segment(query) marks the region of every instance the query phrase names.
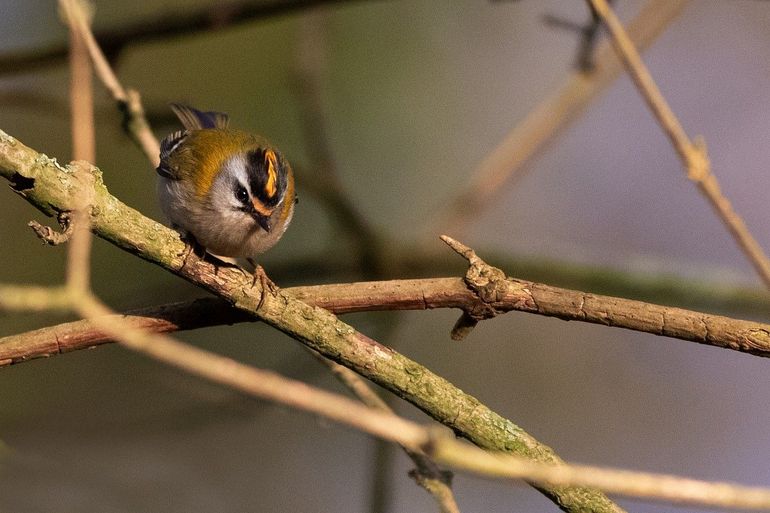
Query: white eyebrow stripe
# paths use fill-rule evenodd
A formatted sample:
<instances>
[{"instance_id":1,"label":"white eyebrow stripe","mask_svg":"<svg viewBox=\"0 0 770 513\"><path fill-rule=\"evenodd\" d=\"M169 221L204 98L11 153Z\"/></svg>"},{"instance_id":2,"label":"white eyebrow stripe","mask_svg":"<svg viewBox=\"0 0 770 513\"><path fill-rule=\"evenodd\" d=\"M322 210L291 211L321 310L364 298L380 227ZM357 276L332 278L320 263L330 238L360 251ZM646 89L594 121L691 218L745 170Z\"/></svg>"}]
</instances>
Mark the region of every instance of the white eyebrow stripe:
<instances>
[{"instance_id":1,"label":"white eyebrow stripe","mask_svg":"<svg viewBox=\"0 0 770 513\"><path fill-rule=\"evenodd\" d=\"M253 195L249 185L249 178L246 169L246 161L243 155L239 154L225 161L224 168L229 170L238 183L251 195Z\"/></svg>"}]
</instances>

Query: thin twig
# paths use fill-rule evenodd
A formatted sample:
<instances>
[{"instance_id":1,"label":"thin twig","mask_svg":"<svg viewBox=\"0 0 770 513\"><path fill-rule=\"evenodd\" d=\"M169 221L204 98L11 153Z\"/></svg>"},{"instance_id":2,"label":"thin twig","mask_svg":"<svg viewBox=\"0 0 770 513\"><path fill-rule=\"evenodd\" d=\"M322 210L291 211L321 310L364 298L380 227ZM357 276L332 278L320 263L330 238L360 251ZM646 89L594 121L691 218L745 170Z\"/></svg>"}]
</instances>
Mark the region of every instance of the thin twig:
<instances>
[{"instance_id":1,"label":"thin twig","mask_svg":"<svg viewBox=\"0 0 770 513\"><path fill-rule=\"evenodd\" d=\"M680 122L666 101L643 62L633 42L623 27L620 21L605 0L587 0L607 27L614 47L623 60L634 82L682 161L689 179L695 182L726 226L767 287L770 287L770 261L739 215L734 210L730 202L723 194L716 178L712 171L705 144L702 138L696 138L695 143L689 139Z\"/></svg>"},{"instance_id":2,"label":"thin twig","mask_svg":"<svg viewBox=\"0 0 770 513\"><path fill-rule=\"evenodd\" d=\"M347 368L342 374L370 407L363 406L344 397L316 389L305 384L284 378L271 372L252 368L227 358L176 341L167 336L142 332L113 319L115 315L94 297L88 289L89 256L91 235L89 228L87 210L91 210L91 200L84 194L80 207L73 213L74 233L70 243L67 271L67 286L72 307L110 336L129 348L190 373L258 397L271 400L320 415L379 437L399 443L407 450L419 455L423 450L442 462L480 474L509 478L522 478L548 486L568 486L581 485L601 487L610 491L634 496L737 508L770 509L770 489L754 488L724 483L713 483L677 477L583 466L575 467L561 463L535 463L524 458L497 454L490 454L447 437L434 435L427 429L396 416L375 396L360 387L361 383L351 377ZM458 245L457 249L477 265L479 260L472 251ZM453 500L442 504L442 511L456 511ZM416 459L434 468L432 461ZM88 188L82 188L80 193L87 193Z\"/></svg>"},{"instance_id":3,"label":"thin twig","mask_svg":"<svg viewBox=\"0 0 770 513\"><path fill-rule=\"evenodd\" d=\"M472 172L470 181L465 188L434 221L440 232L450 230L454 233L462 234L466 225L502 191L503 187L521 174L524 164L540 151L560 130L576 120L593 99L619 76L623 70L622 64L613 53L610 46L604 42L596 48L594 66L590 72L574 71L569 75L565 84L553 95L534 108ZM629 34L640 48L646 47L674 20L687 4L689 0L650 0L629 26Z\"/></svg>"},{"instance_id":4,"label":"thin twig","mask_svg":"<svg viewBox=\"0 0 770 513\"><path fill-rule=\"evenodd\" d=\"M95 136L93 102L93 81L87 46L80 32L70 18L69 28L70 40L70 96L72 143L73 147L72 156L73 160L86 160L95 163ZM82 5L84 0L61 0L60 5L67 3L71 4L78 2ZM85 8L81 6L81 11L85 13Z\"/></svg>"},{"instance_id":5,"label":"thin twig","mask_svg":"<svg viewBox=\"0 0 770 513\"><path fill-rule=\"evenodd\" d=\"M137 92L125 89L121 84L114 72L91 31L86 12L79 0L61 0L60 4L68 24L72 29L77 31L85 44L91 57L95 72L120 107L125 117L124 125L129 134L143 151L153 167L158 167L160 147L157 139L154 135L145 117Z\"/></svg>"},{"instance_id":6,"label":"thin twig","mask_svg":"<svg viewBox=\"0 0 770 513\"><path fill-rule=\"evenodd\" d=\"M70 300L67 290L63 287L54 287L0 284L0 312L66 310L70 310ZM7 365L14 362L0 357L0 365Z\"/></svg>"},{"instance_id":7,"label":"thin twig","mask_svg":"<svg viewBox=\"0 0 770 513\"><path fill-rule=\"evenodd\" d=\"M339 395L326 392L268 371L251 368L235 361L179 342L163 335L143 333L115 318L114 314L89 293L69 295L74 307L102 330L128 347L175 367L254 396L270 400L316 414L384 439L396 442L416 451L424 451L441 463L482 475L530 480L545 486L582 486L600 487L614 493L669 501L726 507L770 510L770 489L701 481L673 476L552 463L540 463L502 453L491 454L442 435L438 435L412 422L388 413L369 408ZM81 244L86 250L88 233L84 231L85 238L71 245Z\"/></svg>"},{"instance_id":8,"label":"thin twig","mask_svg":"<svg viewBox=\"0 0 770 513\"><path fill-rule=\"evenodd\" d=\"M294 62L294 81L301 119L301 125L310 165L306 168L296 166L295 170L305 190L317 198L335 222L335 235L329 238L331 254L337 254L341 238L351 242L351 260L357 264L357 272L368 279L375 279L385 275L385 260L379 238L346 191L339 174L328 133L323 101L323 72L327 67L326 12L318 11L306 15L301 19ZM368 512L373 513L386 513L391 509L390 500L392 495L390 483L393 451L389 445L377 440L369 464L372 471Z\"/></svg>"},{"instance_id":9,"label":"thin twig","mask_svg":"<svg viewBox=\"0 0 770 513\"><path fill-rule=\"evenodd\" d=\"M504 479L515 479L522 478L556 486L579 483L584 486L600 488L606 492L673 502L705 505L723 508L770 509L770 489L755 487L744 487L724 482L709 482L661 474L653 474L580 465L551 466L504 454L487 452L480 454L471 446L443 439L432 448L425 451L439 462L457 469L475 472Z\"/></svg>"},{"instance_id":10,"label":"thin twig","mask_svg":"<svg viewBox=\"0 0 770 513\"><path fill-rule=\"evenodd\" d=\"M47 211L53 207L64 210L82 209L83 189L92 188L91 220L94 232L215 292L304 342L310 347L345 364L409 400L460 434L487 448L515 450L524 456L545 462L541 469L562 463L556 455L513 424L495 414L476 399L467 396L434 374L391 349L380 345L320 309L310 307L279 291L251 290L260 286L236 269L218 268L204 260L184 259L180 254L184 244L169 230L153 223L108 195L100 181L76 178L85 171L97 177L85 162L65 169L0 132L0 175L12 177L18 174L26 180L25 198ZM435 451L439 463L444 462L448 450L441 444L459 444L453 440L425 442L423 428L394 416L374 411L353 401L320 391L311 392L307 385L288 381L272 373L249 368L229 359L187 346L162 335L141 333L129 328L89 294L76 298L71 294L73 305L101 331L135 349L188 371L240 390L322 415L408 446L417 446L431 454ZM568 511L623 511L596 490L541 484L553 478L540 474L532 480L536 486ZM722 486L716 496L697 497L705 503L725 504L723 490L729 490L734 500L732 507L770 506L770 491ZM69 275L71 289L77 291L84 280ZM71 245L85 252L89 238ZM82 234L87 228L87 224L78 221L74 227ZM591 473L577 472L574 478L581 479ZM630 493L636 493L633 484L625 483ZM257 303L262 305L258 312L251 310ZM148 227L153 237L142 235ZM680 500L694 500L693 493ZM686 480L678 484L683 486L694 481ZM420 391L430 391L424 398Z\"/></svg>"}]
</instances>

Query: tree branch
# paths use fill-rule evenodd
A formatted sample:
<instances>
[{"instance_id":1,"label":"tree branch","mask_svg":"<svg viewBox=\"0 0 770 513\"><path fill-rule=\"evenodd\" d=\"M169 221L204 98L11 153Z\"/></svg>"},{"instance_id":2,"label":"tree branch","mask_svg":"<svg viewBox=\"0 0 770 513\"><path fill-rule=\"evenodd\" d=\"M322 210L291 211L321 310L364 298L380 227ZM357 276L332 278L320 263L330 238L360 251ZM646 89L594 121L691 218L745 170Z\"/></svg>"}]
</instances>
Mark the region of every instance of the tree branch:
<instances>
[{"instance_id":1,"label":"tree branch","mask_svg":"<svg viewBox=\"0 0 770 513\"><path fill-rule=\"evenodd\" d=\"M462 234L464 228L475 215L493 201L494 197L522 171L523 165L547 144L559 131L577 118L595 97L622 73L623 67L608 44L602 42L596 50L593 68L588 72L578 70L571 73L562 88L533 109L475 169L467 186L435 220L442 232L451 227L454 233ZM650 0L629 27L629 33L640 48L648 46L687 5L688 0Z\"/></svg>"},{"instance_id":2,"label":"tree branch","mask_svg":"<svg viewBox=\"0 0 770 513\"><path fill-rule=\"evenodd\" d=\"M300 341L307 346L368 378L410 402L457 433L483 448L506 451L545 462L561 462L556 454L513 423L495 413L475 398L463 392L441 377L393 350L378 343L338 319L328 311L308 305L279 290L267 290L240 269L214 263L187 251L178 233L143 216L108 193L99 170L92 167L93 195L91 226L96 235L221 297L237 308L254 316ZM74 168L64 167L28 147L0 130L0 174L14 184L13 190L42 211L50 215L77 208L77 198L86 184L74 176ZM619 512L623 510L598 491L584 488L534 485L565 511Z\"/></svg>"},{"instance_id":3,"label":"tree branch","mask_svg":"<svg viewBox=\"0 0 770 513\"><path fill-rule=\"evenodd\" d=\"M293 287L282 289L285 294L308 304L326 309L337 314L372 311L456 308L467 312L499 314L511 311L519 311L640 331L763 356L770 356L770 325L637 301L554 287L545 284L505 277L503 282L496 283L502 293L493 301L485 302L462 278L440 278L367 282ZM157 332L166 332L253 321L253 317L217 298L202 298L196 300L134 310L121 315L131 326ZM76 321L0 338L0 360L10 364L91 347L111 341L87 321Z\"/></svg>"},{"instance_id":4,"label":"tree branch","mask_svg":"<svg viewBox=\"0 0 770 513\"><path fill-rule=\"evenodd\" d=\"M123 125L125 130L144 153L153 167L158 167L160 146L147 121L140 101L138 92L123 87L114 72L90 28L85 8L81 2L69 0L60 0L61 7L74 38L79 44L76 48L88 53L98 76L118 105L124 117ZM93 106L89 105L91 117ZM91 161L94 159L85 159Z\"/></svg>"},{"instance_id":5,"label":"tree branch","mask_svg":"<svg viewBox=\"0 0 770 513\"><path fill-rule=\"evenodd\" d=\"M681 124L663 96L643 62L631 39L606 0L586 0L607 27L613 44L618 54L622 59L637 88L678 154L690 180L694 181L724 224L768 288L770 288L770 261L739 215L735 212L730 202L723 194L716 178L712 171L704 140L697 137L694 143L689 139Z\"/></svg>"}]
</instances>

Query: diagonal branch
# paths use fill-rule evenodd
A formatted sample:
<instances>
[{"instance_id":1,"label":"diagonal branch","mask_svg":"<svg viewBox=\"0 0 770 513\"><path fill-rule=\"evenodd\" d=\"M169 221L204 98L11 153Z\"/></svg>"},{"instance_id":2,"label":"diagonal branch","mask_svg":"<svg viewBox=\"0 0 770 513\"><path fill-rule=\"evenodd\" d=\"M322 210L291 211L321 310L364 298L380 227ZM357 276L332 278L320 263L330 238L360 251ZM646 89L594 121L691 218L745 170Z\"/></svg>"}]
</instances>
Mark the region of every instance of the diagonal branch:
<instances>
[{"instance_id":1,"label":"diagonal branch","mask_svg":"<svg viewBox=\"0 0 770 513\"><path fill-rule=\"evenodd\" d=\"M509 452L544 462L562 462L554 452L517 426L431 371L391 349L380 344L341 321L328 311L308 305L279 290L267 290L239 268L220 266L187 251L178 233L147 218L110 195L103 183L100 170L92 167L93 185L92 230L96 235L217 295L241 310L280 330L327 357L355 371L410 402L457 433L483 448ZM17 185L13 190L46 214L53 215L59 212L75 210L84 182L74 178L74 168L64 167L28 147L0 130L0 175ZM566 511L621 512L620 508L599 491L586 488L533 485Z\"/></svg>"},{"instance_id":2,"label":"diagonal branch","mask_svg":"<svg viewBox=\"0 0 770 513\"><path fill-rule=\"evenodd\" d=\"M138 92L124 88L116 76L90 28L82 1L78 0L59 0L66 21L78 42L84 46L90 56L95 71L118 105L124 116L124 127L136 144L140 147L154 167L158 165L160 149L158 141L154 135L145 117Z\"/></svg>"},{"instance_id":3,"label":"diagonal branch","mask_svg":"<svg viewBox=\"0 0 770 513\"><path fill-rule=\"evenodd\" d=\"M694 181L728 229L767 287L770 287L770 261L739 215L734 210L730 202L723 194L716 177L712 172L704 140L697 138L694 143L689 139L680 122L666 101L643 62L631 39L619 20L605 0L587 0L591 6L607 27L613 44L628 70L631 77L682 161L689 179Z\"/></svg>"},{"instance_id":4,"label":"diagonal branch","mask_svg":"<svg viewBox=\"0 0 770 513\"><path fill-rule=\"evenodd\" d=\"M596 48L593 68L589 71L574 70L559 90L533 109L484 159L473 172L469 184L437 219L437 224L443 231L450 227L457 233L479 212L493 201L506 184L521 174L524 165L565 127L577 118L597 95L614 81L623 71L622 65L606 43L602 43ZM650 0L629 26L629 34L640 48L648 46L679 14L690 0Z\"/></svg>"}]
</instances>

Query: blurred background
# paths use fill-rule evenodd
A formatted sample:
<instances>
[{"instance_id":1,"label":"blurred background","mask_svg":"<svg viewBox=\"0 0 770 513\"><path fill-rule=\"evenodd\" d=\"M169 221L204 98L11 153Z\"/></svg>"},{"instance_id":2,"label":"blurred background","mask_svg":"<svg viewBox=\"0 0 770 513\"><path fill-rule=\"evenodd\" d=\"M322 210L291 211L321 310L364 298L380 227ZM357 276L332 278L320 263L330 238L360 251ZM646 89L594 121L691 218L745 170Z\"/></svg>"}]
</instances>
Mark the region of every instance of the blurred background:
<instances>
[{"instance_id":1,"label":"blurred background","mask_svg":"<svg viewBox=\"0 0 770 513\"><path fill-rule=\"evenodd\" d=\"M341 1L233 22L226 8L205 0L97 1L94 20L95 32L113 35L209 9L209 30L132 40L110 54L123 85L138 89L158 137L178 128L166 104L172 100L230 113L232 125L263 134L279 146L298 170L300 204L285 238L260 262L280 286L415 276L462 275L466 267L437 238L442 233L453 235L512 276L767 321L768 300L749 264L684 172L673 150L626 76L613 82L482 207L459 213L455 203L480 164L527 114L559 90L574 72L581 36L573 27L591 22L583 1ZM411 463L398 449L380 447L370 438L316 418L199 381L112 345L0 369L0 510L11 512L435 511L432 499L406 476ZM643 334L516 313L484 322L461 344L448 339L457 311L346 315L345 321L433 370L510 419L570 461L770 486L767 392L770 383L766 362L757 357ZM693 0L643 54L655 78L691 137L702 133L723 189L764 249L769 247L770 150L770 4L749 0ZM33 66L14 63L12 57L41 55L68 42L54 1L0 1L0 128L30 146L66 162L70 157L67 57ZM254 323L178 333L180 339L331 390L345 392L300 344L265 326ZM97 160L111 192L146 215L160 220L153 169L121 129L121 115L101 85L96 83ZM199 297L206 293L97 239L94 249L93 284L105 302L121 310ZM25 225L30 219L51 222L8 190L0 204L0 283L54 284L62 281L65 248L43 246ZM462 512L554 511L556 507L532 488L457 475L454 488ZM61 315L0 315L0 337L68 320ZM631 512L671 511L673 506L620 499ZM645 1L616 0L623 21L633 20ZM393 401L399 413L422 422L430 420L408 404ZM352 205L353 225L339 198Z\"/></svg>"}]
</instances>

